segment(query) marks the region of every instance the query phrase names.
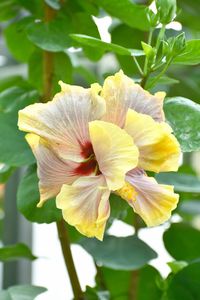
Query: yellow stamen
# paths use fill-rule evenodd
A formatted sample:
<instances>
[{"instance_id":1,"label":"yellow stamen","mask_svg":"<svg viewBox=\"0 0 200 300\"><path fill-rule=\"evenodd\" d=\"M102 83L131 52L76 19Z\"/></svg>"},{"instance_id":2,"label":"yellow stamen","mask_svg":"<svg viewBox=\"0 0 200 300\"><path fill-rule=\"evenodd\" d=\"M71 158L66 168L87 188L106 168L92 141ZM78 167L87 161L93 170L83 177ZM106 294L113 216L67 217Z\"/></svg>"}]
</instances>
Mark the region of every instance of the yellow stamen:
<instances>
[{"instance_id":1,"label":"yellow stamen","mask_svg":"<svg viewBox=\"0 0 200 300\"><path fill-rule=\"evenodd\" d=\"M126 182L125 181L125 185L121 188L116 191L116 194L120 195L119 196L127 201L135 201L135 197L137 193L133 186L130 183Z\"/></svg>"}]
</instances>

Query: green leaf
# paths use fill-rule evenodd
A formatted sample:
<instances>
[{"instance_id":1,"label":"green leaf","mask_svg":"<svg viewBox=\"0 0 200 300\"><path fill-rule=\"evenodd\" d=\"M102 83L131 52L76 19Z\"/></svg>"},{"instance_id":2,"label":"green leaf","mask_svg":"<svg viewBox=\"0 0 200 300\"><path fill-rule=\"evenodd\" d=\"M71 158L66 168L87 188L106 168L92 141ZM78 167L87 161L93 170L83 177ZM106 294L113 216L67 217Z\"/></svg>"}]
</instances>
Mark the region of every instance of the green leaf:
<instances>
[{"instance_id":1,"label":"green leaf","mask_svg":"<svg viewBox=\"0 0 200 300\"><path fill-rule=\"evenodd\" d=\"M142 5L138 5L131 1L127 0L97 0L97 3L107 12L112 16L113 16L123 21L123 22L131 27L146 31L150 28L150 25L148 17L148 13L149 9L146 7Z\"/></svg>"},{"instance_id":2,"label":"green leaf","mask_svg":"<svg viewBox=\"0 0 200 300\"><path fill-rule=\"evenodd\" d=\"M33 260L37 258L32 254L30 250L25 244L19 243L18 244L7 246L0 248L0 261L7 262L14 261L16 260L25 258L26 259Z\"/></svg>"},{"instance_id":3,"label":"green leaf","mask_svg":"<svg viewBox=\"0 0 200 300\"><path fill-rule=\"evenodd\" d=\"M196 39L198 40L190 40L186 42L186 46L182 53L176 57L173 63L187 65L195 65L200 63L200 39Z\"/></svg>"},{"instance_id":4,"label":"green leaf","mask_svg":"<svg viewBox=\"0 0 200 300\"><path fill-rule=\"evenodd\" d=\"M17 1L20 5L20 6L28 11L30 11L34 16L34 17L38 18L38 19L43 17L43 12L44 8L43 5L43 1L41 0L28 0L30 1L24 0L17 0Z\"/></svg>"},{"instance_id":5,"label":"green leaf","mask_svg":"<svg viewBox=\"0 0 200 300\"><path fill-rule=\"evenodd\" d=\"M143 266L150 260L156 257L158 255L151 248L137 237L136 236L122 237L109 236L105 236L103 243L94 239L83 239L80 243L86 251L90 253L96 261L104 266L114 269L119 270L132 270L137 269Z\"/></svg>"},{"instance_id":6,"label":"green leaf","mask_svg":"<svg viewBox=\"0 0 200 300\"><path fill-rule=\"evenodd\" d=\"M45 0L46 4L47 4L51 7L56 10L59 10L61 6L60 3L60 1L58 0Z\"/></svg>"},{"instance_id":7,"label":"green leaf","mask_svg":"<svg viewBox=\"0 0 200 300\"><path fill-rule=\"evenodd\" d=\"M18 60L22 62L27 62L31 54L34 50L34 46L29 40L27 37L26 33L26 29L27 25L34 19L31 17L27 17L15 22L11 23L4 31L5 40L9 50L16 60Z\"/></svg>"},{"instance_id":8,"label":"green leaf","mask_svg":"<svg viewBox=\"0 0 200 300\"><path fill-rule=\"evenodd\" d=\"M6 164L10 166L21 166L29 164L32 164L35 160L33 155L29 147L24 138L24 134L18 130L17 125L17 117L15 112L6 113L0 112L0 140L4 142L0 142L0 158L1 162Z\"/></svg>"},{"instance_id":9,"label":"green leaf","mask_svg":"<svg viewBox=\"0 0 200 300\"><path fill-rule=\"evenodd\" d=\"M88 1L76 0L76 1L81 7L82 8L87 12L87 14L95 16L98 15L99 11L99 8L97 3L94 2L96 1Z\"/></svg>"},{"instance_id":10,"label":"green leaf","mask_svg":"<svg viewBox=\"0 0 200 300\"><path fill-rule=\"evenodd\" d=\"M190 200L188 201L184 201L180 203L178 209L179 213L184 214L196 216L194 215L200 215L200 201L198 200Z\"/></svg>"},{"instance_id":11,"label":"green leaf","mask_svg":"<svg viewBox=\"0 0 200 300\"><path fill-rule=\"evenodd\" d=\"M43 223L49 223L61 220L62 217L61 210L57 209L55 203L54 199L47 200L41 208L36 207L39 201L40 197L38 187L38 180L35 168L30 168L20 182L17 194L17 205L18 209L28 220L32 222Z\"/></svg>"},{"instance_id":12,"label":"green leaf","mask_svg":"<svg viewBox=\"0 0 200 300\"><path fill-rule=\"evenodd\" d=\"M109 300L110 298L109 292L107 291L97 291L96 288L92 288L88 286L87 285L86 290L84 294L85 297L83 298L86 300Z\"/></svg>"},{"instance_id":13,"label":"green leaf","mask_svg":"<svg viewBox=\"0 0 200 300\"><path fill-rule=\"evenodd\" d=\"M154 3L156 3L156 7L158 12L159 18L160 23L165 24L167 24L171 22L175 18L177 6L176 8L176 0L158 0Z\"/></svg>"},{"instance_id":14,"label":"green leaf","mask_svg":"<svg viewBox=\"0 0 200 300\"><path fill-rule=\"evenodd\" d=\"M63 53L55 53L53 62L54 68L52 79L53 90L53 94L54 94L60 91L60 86L58 85L58 81L61 80L64 82L68 83L72 83L72 65L70 60L67 54ZM36 88L42 93L43 85L43 78L42 73L43 75L42 66L42 51L36 51L34 52L29 61L28 70L29 76L29 80L30 84Z\"/></svg>"},{"instance_id":15,"label":"green leaf","mask_svg":"<svg viewBox=\"0 0 200 300\"><path fill-rule=\"evenodd\" d=\"M85 34L94 38L98 38L99 39L100 37L98 29L94 21L91 16L85 13L79 12L74 14L73 13L72 24L72 28L73 26L72 32L74 32L78 34ZM102 49L96 48L95 51L89 46L85 45L87 46L83 46L83 50L86 56L90 59L95 61L100 59L102 57L103 53ZM76 48L77 45L77 42L73 42L73 44Z\"/></svg>"},{"instance_id":16,"label":"green leaf","mask_svg":"<svg viewBox=\"0 0 200 300\"><path fill-rule=\"evenodd\" d=\"M14 86L23 87L27 86L27 84L25 80L20 76L16 75L12 75L14 76L10 76L1 78L0 83L0 92L2 92L4 90L9 88L10 87Z\"/></svg>"},{"instance_id":17,"label":"green leaf","mask_svg":"<svg viewBox=\"0 0 200 300\"><path fill-rule=\"evenodd\" d=\"M18 4L16 0L1 0L0 3L0 21L6 21L14 17L15 17L19 10L19 8Z\"/></svg>"},{"instance_id":18,"label":"green leaf","mask_svg":"<svg viewBox=\"0 0 200 300\"><path fill-rule=\"evenodd\" d=\"M167 250L170 254L173 257L177 260L192 260L200 257L199 248L200 250L200 231L186 224L182 223L173 223L175 224L171 224L170 228L165 232L163 238L165 246Z\"/></svg>"},{"instance_id":19,"label":"green leaf","mask_svg":"<svg viewBox=\"0 0 200 300\"><path fill-rule=\"evenodd\" d=\"M175 274L182 270L182 269L188 265L188 263L184 261L171 261L173 262L169 262L167 263L173 273Z\"/></svg>"},{"instance_id":20,"label":"green leaf","mask_svg":"<svg viewBox=\"0 0 200 300\"><path fill-rule=\"evenodd\" d=\"M167 299L170 300L175 300L179 299L186 300L200 300L200 283L199 285L200 279L200 264L199 262L189 265L184 268L179 272L171 279L167 293Z\"/></svg>"},{"instance_id":21,"label":"green leaf","mask_svg":"<svg viewBox=\"0 0 200 300\"><path fill-rule=\"evenodd\" d=\"M69 33L71 32L71 26L69 18L66 15L65 18L61 17L54 20L50 22L46 23L42 21L37 22L33 22L28 26L27 31L28 37L35 45L44 50L50 51L53 52L57 52L62 51L71 46L71 41L69 37Z\"/></svg>"},{"instance_id":22,"label":"green leaf","mask_svg":"<svg viewBox=\"0 0 200 300\"><path fill-rule=\"evenodd\" d=\"M137 290L134 292L137 296L137 300L161 300L161 292L157 286L156 281L161 277L159 273L156 269L148 265L137 271L134 274L129 271L119 271L113 270L106 268L101 268L101 271L105 285L110 292L112 299L116 299L120 300L129 299L130 295L130 290L132 282L131 281L134 275L137 276ZM145 290L144 288L145 285Z\"/></svg>"},{"instance_id":23,"label":"green leaf","mask_svg":"<svg viewBox=\"0 0 200 300\"><path fill-rule=\"evenodd\" d=\"M19 285L17 286L13 286L9 288L8 288L7 292L8 291L10 295L12 300L33 300L37 297L36 296L46 291L47 289L43 287L27 285Z\"/></svg>"},{"instance_id":24,"label":"green leaf","mask_svg":"<svg viewBox=\"0 0 200 300\"><path fill-rule=\"evenodd\" d=\"M35 103L39 96L38 91L30 89L32 90L22 87L13 86L5 90L0 93L0 111L2 111L6 113L9 112L15 112L15 113L20 109L24 108L26 106Z\"/></svg>"},{"instance_id":25,"label":"green leaf","mask_svg":"<svg viewBox=\"0 0 200 300\"><path fill-rule=\"evenodd\" d=\"M180 173L168 172L166 173L161 173L156 175L156 179L157 179L159 183L161 183L169 185L174 185L176 193L177 192L198 193L200 193L200 181L197 177L193 175L189 175L184 173Z\"/></svg>"},{"instance_id":26,"label":"green leaf","mask_svg":"<svg viewBox=\"0 0 200 300\"><path fill-rule=\"evenodd\" d=\"M15 169L15 168L9 166L4 164L0 164L0 183L5 183L13 173Z\"/></svg>"},{"instance_id":27,"label":"green leaf","mask_svg":"<svg viewBox=\"0 0 200 300\"><path fill-rule=\"evenodd\" d=\"M8 291L6 290L1 290L0 293L0 299L3 300L13 300L10 295Z\"/></svg>"},{"instance_id":28,"label":"green leaf","mask_svg":"<svg viewBox=\"0 0 200 300\"><path fill-rule=\"evenodd\" d=\"M75 40L84 45L90 46L92 47L96 47L103 50L104 52L107 51L115 52L115 53L120 55L135 56L143 56L144 54L145 53L141 50L132 49L128 49L119 45L114 44L105 42L100 40L101 39L93 38L93 37L81 34L70 34L71 37Z\"/></svg>"},{"instance_id":29,"label":"green leaf","mask_svg":"<svg viewBox=\"0 0 200 300\"><path fill-rule=\"evenodd\" d=\"M111 26L111 31L112 43L114 43L122 46L129 49L129 48L133 48L138 49L142 46L140 41L144 39L144 32L141 31L137 29L131 28L128 26L124 24L119 24L119 25L113 28ZM119 62L121 67L125 73L126 74L130 76L133 76L133 74L138 74L138 71L136 66L131 56L125 56L117 55L117 58ZM141 57L137 58L140 64L143 64L143 58L145 57ZM130 36L132 36L131 40Z\"/></svg>"},{"instance_id":30,"label":"green leaf","mask_svg":"<svg viewBox=\"0 0 200 300\"><path fill-rule=\"evenodd\" d=\"M200 117L200 105L199 105L188 99L181 97L170 98L165 102L164 107L166 118L173 129L174 133L178 140L181 146L182 152L187 152L196 151L200 149L200 121L199 123Z\"/></svg>"}]
</instances>

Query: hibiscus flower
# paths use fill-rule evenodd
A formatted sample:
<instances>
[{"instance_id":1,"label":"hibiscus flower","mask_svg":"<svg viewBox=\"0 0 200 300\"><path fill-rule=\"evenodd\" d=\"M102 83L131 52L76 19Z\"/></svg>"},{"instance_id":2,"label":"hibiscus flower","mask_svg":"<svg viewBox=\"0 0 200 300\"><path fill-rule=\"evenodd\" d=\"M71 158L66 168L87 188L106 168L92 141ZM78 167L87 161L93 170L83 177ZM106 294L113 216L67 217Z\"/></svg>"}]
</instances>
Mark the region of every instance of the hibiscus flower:
<instances>
[{"instance_id":1,"label":"hibiscus flower","mask_svg":"<svg viewBox=\"0 0 200 300\"><path fill-rule=\"evenodd\" d=\"M153 95L143 89L121 71L112 76L107 77L102 87L95 83L88 89L77 86L70 85L60 82L61 92L55 95L52 101L30 105L19 112L19 126L20 130L27 132L26 139L32 149L37 161L39 182L40 198L39 207L52 196L56 196L56 206L62 210L63 218L70 224L74 226L83 234L89 237L96 237L102 241L106 223L110 215L109 194L114 193L119 195L132 206L135 212L141 216L148 226L156 226L168 220L172 210L176 208L178 200L178 195L174 193L172 186L158 184L153 177L148 177L145 171L150 171L158 173L164 171L177 171L180 157L180 146L173 133L171 128L165 121L163 109L163 101L166 93L159 92Z\"/></svg>"}]
</instances>

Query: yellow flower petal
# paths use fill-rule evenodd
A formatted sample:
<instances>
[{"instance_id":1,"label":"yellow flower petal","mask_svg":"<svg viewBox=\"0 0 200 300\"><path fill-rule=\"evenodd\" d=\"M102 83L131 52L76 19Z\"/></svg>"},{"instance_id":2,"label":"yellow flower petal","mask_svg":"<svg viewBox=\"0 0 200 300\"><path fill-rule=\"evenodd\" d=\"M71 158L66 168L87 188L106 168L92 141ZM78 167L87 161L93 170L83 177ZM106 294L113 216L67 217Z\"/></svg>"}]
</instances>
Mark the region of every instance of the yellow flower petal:
<instances>
[{"instance_id":1,"label":"yellow flower petal","mask_svg":"<svg viewBox=\"0 0 200 300\"><path fill-rule=\"evenodd\" d=\"M127 174L126 180L135 188L136 194L132 201L129 201L129 204L133 207L135 212L140 215L147 225L148 226L156 226L162 224L170 218L172 210L176 208L179 197L179 195L174 193L173 186L158 184L154 178L148 177L144 174L138 174L133 171Z\"/></svg>"},{"instance_id":2,"label":"yellow flower petal","mask_svg":"<svg viewBox=\"0 0 200 300\"><path fill-rule=\"evenodd\" d=\"M98 176L82 177L76 181L71 185L63 185L61 191L57 197L56 202L58 208L62 209L63 216L66 221L71 225L75 226L81 233L89 237L95 237L102 241L103 237L106 223L110 213L109 198L110 192L107 188L105 178L101 175Z\"/></svg>"},{"instance_id":3,"label":"yellow flower petal","mask_svg":"<svg viewBox=\"0 0 200 300\"><path fill-rule=\"evenodd\" d=\"M91 141L99 168L103 175L105 176L107 184L110 190L116 190L120 188L124 185L124 180L126 172L127 172L136 166L138 162L138 151L136 146L134 145L132 137L128 135L125 131L114 124L102 121L92 121L89 125L89 129Z\"/></svg>"},{"instance_id":4,"label":"yellow flower petal","mask_svg":"<svg viewBox=\"0 0 200 300\"><path fill-rule=\"evenodd\" d=\"M78 86L73 86L61 83L62 91L56 95L53 100L47 103L39 103L31 105L19 111L19 118L18 125L20 130L36 134L47 140L58 154L65 159L70 159L76 161L83 161L82 150L89 140L88 122L102 117L105 112L105 102L103 98L98 95L100 87L97 85L93 85L89 90Z\"/></svg>"},{"instance_id":5,"label":"yellow flower petal","mask_svg":"<svg viewBox=\"0 0 200 300\"><path fill-rule=\"evenodd\" d=\"M159 92L154 95L152 95L137 84L133 83L135 82L124 74L123 71L121 71L112 76L107 77L104 83L101 95L106 101L107 110L103 120L111 122L121 127L125 126L124 125L127 111L130 108L135 110L135 111L149 115L157 121L164 121L163 105L163 101L166 93Z\"/></svg>"},{"instance_id":6,"label":"yellow flower petal","mask_svg":"<svg viewBox=\"0 0 200 300\"><path fill-rule=\"evenodd\" d=\"M127 114L125 127L124 128L133 138L134 142L137 146L139 150L139 162L138 166L146 170L157 172L164 171L177 171L179 164L181 150L178 142L174 135L172 134L172 130L170 126L163 122L161 123L155 122L150 116L138 113L136 111L129 109Z\"/></svg>"},{"instance_id":7,"label":"yellow flower petal","mask_svg":"<svg viewBox=\"0 0 200 300\"><path fill-rule=\"evenodd\" d=\"M61 188L64 183L71 183L78 178L73 173L74 169L77 167L77 163L70 161L65 162L55 155L50 146L46 142L45 140L34 134L27 134L26 139L30 146L37 160L37 164L38 168L37 170L39 181L40 198L40 202L38 203L38 207L42 206L46 200L55 196L59 193Z\"/></svg>"}]
</instances>

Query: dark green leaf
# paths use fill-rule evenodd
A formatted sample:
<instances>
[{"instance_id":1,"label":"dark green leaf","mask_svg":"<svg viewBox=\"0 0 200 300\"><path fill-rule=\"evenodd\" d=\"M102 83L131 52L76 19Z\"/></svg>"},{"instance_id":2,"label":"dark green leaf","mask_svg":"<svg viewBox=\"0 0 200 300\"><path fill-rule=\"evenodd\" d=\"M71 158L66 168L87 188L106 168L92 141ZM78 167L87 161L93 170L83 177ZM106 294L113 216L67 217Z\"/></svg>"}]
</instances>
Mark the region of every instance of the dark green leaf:
<instances>
[{"instance_id":1,"label":"dark green leaf","mask_svg":"<svg viewBox=\"0 0 200 300\"><path fill-rule=\"evenodd\" d=\"M200 105L197 104L188 99L181 97L170 98L165 102L164 109L166 117L173 129L175 135L179 141L183 152L188 152L195 151L200 149L200 121L199 123L200 117Z\"/></svg>"},{"instance_id":2,"label":"dark green leaf","mask_svg":"<svg viewBox=\"0 0 200 300\"><path fill-rule=\"evenodd\" d=\"M169 229L165 232L163 237L165 246L167 250L170 254L173 257L177 260L192 260L197 258L200 257L200 231L186 224L182 223L175 223L171 225Z\"/></svg>"},{"instance_id":3,"label":"dark green leaf","mask_svg":"<svg viewBox=\"0 0 200 300\"><path fill-rule=\"evenodd\" d=\"M94 16L98 15L99 9L97 3L94 2L96 1L91 0L93 1L89 0L89 1L76 0L79 5L90 15L94 15Z\"/></svg>"},{"instance_id":4,"label":"dark green leaf","mask_svg":"<svg viewBox=\"0 0 200 300\"><path fill-rule=\"evenodd\" d=\"M161 277L159 273L156 269L151 266L147 265L141 269L133 272L127 271L119 271L113 270L106 268L101 268L102 276L103 274L104 283L110 292L112 299L116 299L121 300L129 299L130 296L132 280L136 279L137 285L137 290L135 291L136 285L133 292L137 295L137 300L161 300L161 292L157 286L156 281Z\"/></svg>"},{"instance_id":5,"label":"dark green leaf","mask_svg":"<svg viewBox=\"0 0 200 300\"><path fill-rule=\"evenodd\" d=\"M0 3L0 21L6 21L14 17L15 17L19 10L19 8L18 4L16 0L1 0Z\"/></svg>"},{"instance_id":6,"label":"dark green leaf","mask_svg":"<svg viewBox=\"0 0 200 300\"><path fill-rule=\"evenodd\" d=\"M186 65L195 65L200 63L200 39L196 40L190 40L186 42L186 46L183 52L175 58L174 63Z\"/></svg>"},{"instance_id":7,"label":"dark green leaf","mask_svg":"<svg viewBox=\"0 0 200 300\"><path fill-rule=\"evenodd\" d=\"M57 52L62 51L71 46L71 42L69 38L69 34L71 31L71 26L69 18L66 15L65 18L58 18L50 22L46 23L42 21L37 22L33 22L28 26L27 30L28 38L36 45L41 49L53 52Z\"/></svg>"},{"instance_id":8,"label":"dark green leaf","mask_svg":"<svg viewBox=\"0 0 200 300\"><path fill-rule=\"evenodd\" d=\"M54 56L54 62L53 60L54 68L52 81L53 89L53 94L57 93L60 89L58 82L60 80L67 83L72 83L72 65L70 60L67 54L63 53L55 53ZM42 52L40 51L36 51L31 57L29 61L28 71L29 73L29 82L42 93L43 86L42 57Z\"/></svg>"},{"instance_id":9,"label":"dark green leaf","mask_svg":"<svg viewBox=\"0 0 200 300\"><path fill-rule=\"evenodd\" d=\"M27 84L25 80L20 76L16 75L11 76L2 78L1 77L0 84L0 92L2 92L4 90L9 88L10 87L14 86L23 87L27 86Z\"/></svg>"},{"instance_id":10,"label":"dark green leaf","mask_svg":"<svg viewBox=\"0 0 200 300\"><path fill-rule=\"evenodd\" d=\"M27 17L15 22L12 23L5 29L4 34L6 41L6 43L10 51L16 60L18 60L24 62L28 61L29 58L35 47L34 46L29 40L27 37L26 33L26 29L27 25L34 19L31 17Z\"/></svg>"},{"instance_id":11,"label":"dark green leaf","mask_svg":"<svg viewBox=\"0 0 200 300\"><path fill-rule=\"evenodd\" d=\"M23 8L31 12L34 16L38 18L43 17L43 0L28 0L30 1L24 0L16 0L20 5Z\"/></svg>"},{"instance_id":12,"label":"dark green leaf","mask_svg":"<svg viewBox=\"0 0 200 300\"><path fill-rule=\"evenodd\" d=\"M173 277L169 285L169 287L167 293L167 299L170 300L176 300L180 299L185 300L200 300L200 264L199 262L189 265L184 268Z\"/></svg>"},{"instance_id":13,"label":"dark green leaf","mask_svg":"<svg viewBox=\"0 0 200 300\"><path fill-rule=\"evenodd\" d=\"M73 13L72 22L73 32L77 33L78 34L85 34L92 37L97 38L99 39L100 37L97 26L91 16L85 13L79 12L74 14ZM98 60L102 57L103 53L102 49L96 48L95 50L89 46L85 45L87 46L83 46L83 49L86 56L90 59L96 61L94 60ZM77 46L77 42L73 42L73 43L75 47Z\"/></svg>"},{"instance_id":14,"label":"dark green leaf","mask_svg":"<svg viewBox=\"0 0 200 300\"><path fill-rule=\"evenodd\" d=\"M143 56L144 54L145 53L141 50L132 49L128 49L119 45L114 44L101 41L100 39L94 38L93 37L81 34L70 34L71 37L75 40L84 45L90 46L92 47L96 47L103 50L104 52L107 51L111 51L117 53L115 54L130 56Z\"/></svg>"},{"instance_id":15,"label":"dark green leaf","mask_svg":"<svg viewBox=\"0 0 200 300\"><path fill-rule=\"evenodd\" d=\"M165 75L166 76L162 76L156 83L156 85L170 85L179 83L179 80L175 79ZM150 86L153 81L154 81L154 77L150 77L152 78L149 78L148 83Z\"/></svg>"},{"instance_id":16,"label":"dark green leaf","mask_svg":"<svg viewBox=\"0 0 200 300\"><path fill-rule=\"evenodd\" d=\"M176 191L179 192L198 193L200 193L200 180L195 176L182 173L167 172L169 173L161 173L155 176L159 183L162 183L170 185L174 185Z\"/></svg>"},{"instance_id":17,"label":"dark green leaf","mask_svg":"<svg viewBox=\"0 0 200 300\"><path fill-rule=\"evenodd\" d=\"M105 236L103 243L94 239L83 239L80 243L85 249L87 251L93 256L96 261L104 266L114 269L119 270L132 270L137 269L143 266L150 260L156 257L158 255L150 247L138 238L136 236L122 237L109 236Z\"/></svg>"},{"instance_id":18,"label":"dark green leaf","mask_svg":"<svg viewBox=\"0 0 200 300\"><path fill-rule=\"evenodd\" d=\"M15 168L9 166L4 164L2 166L0 163L0 183L5 183L13 173L15 169Z\"/></svg>"},{"instance_id":19,"label":"dark green leaf","mask_svg":"<svg viewBox=\"0 0 200 300\"><path fill-rule=\"evenodd\" d=\"M38 183L38 179L36 173L36 171L33 167L22 179L20 183L17 195L17 203L18 209L28 220L32 222L43 223L50 223L55 221L59 221L62 217L61 212L61 210L57 209L55 204L55 200L53 199L48 200L41 208L37 208L36 205L38 204L40 196L39 197Z\"/></svg>"},{"instance_id":20,"label":"dark green leaf","mask_svg":"<svg viewBox=\"0 0 200 300\"><path fill-rule=\"evenodd\" d=\"M146 7L142 5L138 5L131 1L127 0L97 0L97 3L105 10L111 15L123 21L123 22L131 27L146 31L150 28L150 24L147 16L149 9Z\"/></svg>"},{"instance_id":21,"label":"dark green leaf","mask_svg":"<svg viewBox=\"0 0 200 300\"><path fill-rule=\"evenodd\" d=\"M37 91L35 90L30 90L26 88L14 86L5 90L0 93L0 111L2 111L6 113L9 112L17 112L18 110L23 108L28 105L33 104L37 100L39 96Z\"/></svg>"},{"instance_id":22,"label":"dark green leaf","mask_svg":"<svg viewBox=\"0 0 200 300\"><path fill-rule=\"evenodd\" d=\"M129 49L130 48L137 49L141 48L141 42L144 38L144 32L141 31L137 29L131 28L125 24L121 24L111 29L112 43L114 43L122 46ZM117 57L121 67L125 73L126 74L132 76L134 75L132 74L138 74L138 71L136 67L132 57L128 56L125 56L117 55ZM143 63L143 57L140 57L136 59L138 59L139 63ZM132 36L131 40L130 36Z\"/></svg>"},{"instance_id":23,"label":"dark green leaf","mask_svg":"<svg viewBox=\"0 0 200 300\"><path fill-rule=\"evenodd\" d=\"M31 253L31 252L29 248L24 244L18 243L20 244L18 244L7 246L0 248L0 261L6 262L13 261L20 259L26 259L33 260L37 258Z\"/></svg>"},{"instance_id":24,"label":"dark green leaf","mask_svg":"<svg viewBox=\"0 0 200 300\"><path fill-rule=\"evenodd\" d=\"M58 0L45 0L46 3L51 7L56 10L59 10L61 6L60 5L60 1Z\"/></svg>"},{"instance_id":25,"label":"dark green leaf","mask_svg":"<svg viewBox=\"0 0 200 300\"><path fill-rule=\"evenodd\" d=\"M0 161L10 166L20 166L24 165L31 164L35 161L34 157L31 151L24 138L24 134L18 130L17 125L17 117L15 113L6 113L0 112L0 140L4 142L0 142Z\"/></svg>"}]
</instances>

